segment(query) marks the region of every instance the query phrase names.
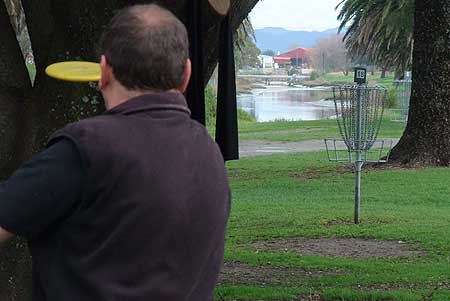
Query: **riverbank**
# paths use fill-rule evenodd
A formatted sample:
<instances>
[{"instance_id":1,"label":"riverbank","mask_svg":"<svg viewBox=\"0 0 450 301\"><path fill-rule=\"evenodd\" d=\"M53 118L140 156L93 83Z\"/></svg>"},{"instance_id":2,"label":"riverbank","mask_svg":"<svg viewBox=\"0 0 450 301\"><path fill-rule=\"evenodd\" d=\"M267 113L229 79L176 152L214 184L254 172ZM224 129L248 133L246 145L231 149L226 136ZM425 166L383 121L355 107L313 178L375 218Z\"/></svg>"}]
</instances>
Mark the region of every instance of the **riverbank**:
<instances>
[{"instance_id":1,"label":"riverbank","mask_svg":"<svg viewBox=\"0 0 450 301\"><path fill-rule=\"evenodd\" d=\"M354 76L352 72L347 75L345 75L341 72L330 73L321 75L313 80L306 80L304 83L305 86L313 87L320 86L333 86L352 83L354 82ZM374 74L368 73L367 76L368 84L372 86L377 85L385 87L389 89L393 87L394 76L392 74L388 74L388 76L384 78L381 78L381 72L375 72Z\"/></svg>"},{"instance_id":2,"label":"riverbank","mask_svg":"<svg viewBox=\"0 0 450 301\"><path fill-rule=\"evenodd\" d=\"M331 73L323 74L313 79L305 80L303 84L306 87L331 87L339 85L353 83L354 77L353 73L349 73L348 75L345 75L341 72L333 72ZM237 78L236 80L237 90L238 94L247 94L251 93L255 89L263 89L268 88L260 81L253 80L246 78ZM393 87L394 76L389 72L385 78L381 78L381 72L375 72L374 74L370 73L367 74L368 85L377 85L385 87L389 89ZM287 86L286 82L282 84Z\"/></svg>"}]
</instances>

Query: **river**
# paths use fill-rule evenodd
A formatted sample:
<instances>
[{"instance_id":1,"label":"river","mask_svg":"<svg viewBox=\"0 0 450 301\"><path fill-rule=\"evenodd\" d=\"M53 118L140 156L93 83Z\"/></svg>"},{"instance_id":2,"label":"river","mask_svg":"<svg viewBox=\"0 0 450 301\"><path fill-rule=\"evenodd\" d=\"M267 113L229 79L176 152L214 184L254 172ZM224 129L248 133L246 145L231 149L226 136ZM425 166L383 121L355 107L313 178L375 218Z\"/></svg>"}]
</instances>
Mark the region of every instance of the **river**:
<instances>
[{"instance_id":1,"label":"river","mask_svg":"<svg viewBox=\"0 0 450 301\"><path fill-rule=\"evenodd\" d=\"M302 120L314 120L335 118L335 112L334 103L332 100L332 92L330 88L318 87L319 88L296 87L291 88L284 86L267 86L267 89L254 89L251 94L243 94L238 96L238 106L249 113L259 122L263 122L279 120L287 120L291 121Z\"/></svg>"}]
</instances>

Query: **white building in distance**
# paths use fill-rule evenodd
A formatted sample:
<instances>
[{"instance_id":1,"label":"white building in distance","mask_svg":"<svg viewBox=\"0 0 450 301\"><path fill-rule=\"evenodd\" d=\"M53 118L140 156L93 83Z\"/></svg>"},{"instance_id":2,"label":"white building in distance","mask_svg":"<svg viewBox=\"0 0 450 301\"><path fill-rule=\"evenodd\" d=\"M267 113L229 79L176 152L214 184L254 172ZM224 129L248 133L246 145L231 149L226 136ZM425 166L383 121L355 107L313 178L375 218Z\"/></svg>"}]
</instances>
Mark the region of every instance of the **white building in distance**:
<instances>
[{"instance_id":1,"label":"white building in distance","mask_svg":"<svg viewBox=\"0 0 450 301\"><path fill-rule=\"evenodd\" d=\"M276 68L275 64L276 65L274 60L272 56L264 55L259 55L258 58L262 67L263 71L272 71Z\"/></svg>"}]
</instances>

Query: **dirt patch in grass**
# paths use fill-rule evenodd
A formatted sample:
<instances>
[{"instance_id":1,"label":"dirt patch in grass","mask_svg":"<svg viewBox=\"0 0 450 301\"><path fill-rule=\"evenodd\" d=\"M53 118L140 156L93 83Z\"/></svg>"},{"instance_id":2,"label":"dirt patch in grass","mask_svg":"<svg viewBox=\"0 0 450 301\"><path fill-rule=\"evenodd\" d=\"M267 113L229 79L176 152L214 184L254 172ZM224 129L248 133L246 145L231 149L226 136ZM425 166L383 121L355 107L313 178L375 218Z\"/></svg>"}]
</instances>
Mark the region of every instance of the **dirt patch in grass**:
<instances>
[{"instance_id":1,"label":"dirt patch in grass","mask_svg":"<svg viewBox=\"0 0 450 301\"><path fill-rule=\"evenodd\" d=\"M436 279L436 282L424 282L419 284L413 283L408 284L390 283L384 283L370 284L358 285L353 288L362 291L383 291L406 290L450 290L450 283L448 279L441 279L443 280Z\"/></svg>"},{"instance_id":2,"label":"dirt patch in grass","mask_svg":"<svg viewBox=\"0 0 450 301\"><path fill-rule=\"evenodd\" d=\"M312 295L310 296L300 296L292 298L286 299L278 299L280 298L274 299L249 299L247 298L243 299L239 299L231 298L233 299L227 298L221 298L220 296L215 300L220 301L321 301L325 300L319 295Z\"/></svg>"},{"instance_id":3,"label":"dirt patch in grass","mask_svg":"<svg viewBox=\"0 0 450 301\"><path fill-rule=\"evenodd\" d=\"M350 225L350 226L354 225L354 222L349 220L331 220L329 221L323 222L322 225L329 227L335 226L346 225Z\"/></svg>"},{"instance_id":4,"label":"dirt patch in grass","mask_svg":"<svg viewBox=\"0 0 450 301\"><path fill-rule=\"evenodd\" d=\"M419 250L416 245L400 241L388 241L369 239L345 238L319 238L315 239L301 238L289 238L270 241L258 241L251 244L251 247L259 251L291 251L303 255L323 256L334 257L361 258L381 257L388 258L405 257L423 255L427 252L423 250Z\"/></svg>"},{"instance_id":5,"label":"dirt patch in grass","mask_svg":"<svg viewBox=\"0 0 450 301\"><path fill-rule=\"evenodd\" d=\"M329 168L313 169L308 169L300 173L292 173L288 175L289 177L294 178L300 180L305 180L318 179L322 176L329 175L341 175L351 173L353 173L353 166L351 165L342 165L338 166Z\"/></svg>"},{"instance_id":6,"label":"dirt patch in grass","mask_svg":"<svg viewBox=\"0 0 450 301\"><path fill-rule=\"evenodd\" d=\"M347 219L343 218L345 219L340 219L324 220L319 223L322 225L329 228L333 227L344 226L353 227L357 227L354 222L353 219ZM395 221L393 218L385 217L366 217L362 219L361 218L360 223L364 225L382 225L389 224Z\"/></svg>"},{"instance_id":7,"label":"dirt patch in grass","mask_svg":"<svg viewBox=\"0 0 450 301\"><path fill-rule=\"evenodd\" d=\"M327 175L331 175L335 176L347 174L354 173L354 164L348 164L344 165L338 165L334 167L329 168L315 169L308 169L300 173L292 173L287 176L301 180L305 180L318 179L323 176ZM395 164L368 163L367 163L363 167L362 173L367 173L371 171L399 170L403 170L422 169L419 167L414 167Z\"/></svg>"},{"instance_id":8,"label":"dirt patch in grass","mask_svg":"<svg viewBox=\"0 0 450 301\"><path fill-rule=\"evenodd\" d=\"M339 274L335 272L316 270L311 271L300 268L269 266L253 266L238 262L225 262L219 277L219 283L224 284L222 283L237 285L243 284L248 285L254 284L255 285L284 285L282 286L298 285L299 281L306 278L318 278L322 276L337 275Z\"/></svg>"},{"instance_id":9,"label":"dirt patch in grass","mask_svg":"<svg viewBox=\"0 0 450 301\"><path fill-rule=\"evenodd\" d=\"M295 173L289 174L289 177L297 179L303 181L308 180L319 179L321 174L320 172L306 172L302 173Z\"/></svg>"}]
</instances>

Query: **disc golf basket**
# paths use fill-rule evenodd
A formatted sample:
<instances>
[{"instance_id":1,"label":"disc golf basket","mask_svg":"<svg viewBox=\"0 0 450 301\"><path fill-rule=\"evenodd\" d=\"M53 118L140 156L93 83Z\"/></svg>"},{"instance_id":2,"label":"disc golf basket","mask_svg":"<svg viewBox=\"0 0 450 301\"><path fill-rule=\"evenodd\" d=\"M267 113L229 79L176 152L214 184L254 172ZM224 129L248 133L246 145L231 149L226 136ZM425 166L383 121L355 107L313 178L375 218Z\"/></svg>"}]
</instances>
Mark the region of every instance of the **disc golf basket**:
<instances>
[{"instance_id":1,"label":"disc golf basket","mask_svg":"<svg viewBox=\"0 0 450 301\"><path fill-rule=\"evenodd\" d=\"M334 138L324 139L329 161L342 162L349 162L354 163L356 180L355 191L355 203L354 220L355 224L359 224L360 202L361 168L365 162L374 162L378 163L387 162L392 145L392 141L377 140L377 136L381 125L387 93L386 89L382 87L368 87L365 83L365 72L364 75L364 80L354 85L345 85L333 88L334 99L337 121L341 138ZM357 81L356 73L358 70L355 71L355 81Z\"/></svg>"}]
</instances>

